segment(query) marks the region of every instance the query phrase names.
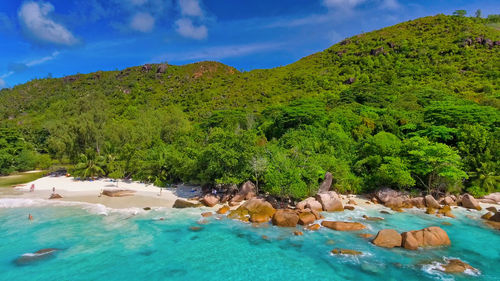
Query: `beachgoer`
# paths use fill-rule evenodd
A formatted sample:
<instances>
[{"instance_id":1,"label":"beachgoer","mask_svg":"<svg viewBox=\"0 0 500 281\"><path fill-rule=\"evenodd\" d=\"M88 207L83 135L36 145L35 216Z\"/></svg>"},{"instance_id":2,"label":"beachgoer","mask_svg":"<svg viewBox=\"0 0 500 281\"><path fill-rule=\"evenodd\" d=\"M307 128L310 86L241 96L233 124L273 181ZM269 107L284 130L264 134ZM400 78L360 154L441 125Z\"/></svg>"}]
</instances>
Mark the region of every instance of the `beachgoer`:
<instances>
[{"instance_id":1,"label":"beachgoer","mask_svg":"<svg viewBox=\"0 0 500 281\"><path fill-rule=\"evenodd\" d=\"M217 190L216 189L212 189L212 194L215 195L217 194Z\"/></svg>"},{"instance_id":2,"label":"beachgoer","mask_svg":"<svg viewBox=\"0 0 500 281\"><path fill-rule=\"evenodd\" d=\"M52 188L52 193L55 194L55 187Z\"/></svg>"},{"instance_id":3,"label":"beachgoer","mask_svg":"<svg viewBox=\"0 0 500 281\"><path fill-rule=\"evenodd\" d=\"M33 220L33 216L30 214L29 213L28 218L31 222Z\"/></svg>"},{"instance_id":4,"label":"beachgoer","mask_svg":"<svg viewBox=\"0 0 500 281\"><path fill-rule=\"evenodd\" d=\"M34 192L35 186L33 183L30 188L30 192Z\"/></svg>"},{"instance_id":5,"label":"beachgoer","mask_svg":"<svg viewBox=\"0 0 500 281\"><path fill-rule=\"evenodd\" d=\"M160 190L158 196L161 196L162 194L162 189L164 188L160 187Z\"/></svg>"},{"instance_id":6,"label":"beachgoer","mask_svg":"<svg viewBox=\"0 0 500 281\"><path fill-rule=\"evenodd\" d=\"M100 194L99 193L98 197L101 197L103 193L103 189L101 189Z\"/></svg>"}]
</instances>

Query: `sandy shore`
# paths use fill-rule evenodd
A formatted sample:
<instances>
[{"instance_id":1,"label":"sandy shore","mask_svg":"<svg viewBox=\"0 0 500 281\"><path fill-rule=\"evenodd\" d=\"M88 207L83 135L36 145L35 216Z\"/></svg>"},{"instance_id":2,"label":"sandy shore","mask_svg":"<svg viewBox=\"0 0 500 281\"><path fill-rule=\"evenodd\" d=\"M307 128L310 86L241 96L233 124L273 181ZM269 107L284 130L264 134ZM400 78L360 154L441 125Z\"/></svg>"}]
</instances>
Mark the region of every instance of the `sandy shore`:
<instances>
[{"instance_id":1,"label":"sandy shore","mask_svg":"<svg viewBox=\"0 0 500 281\"><path fill-rule=\"evenodd\" d=\"M138 182L129 182L119 181L118 183L110 179L103 179L91 181L82 181L76 180L72 177L44 177L28 183L10 188L4 188L0 189L0 197L7 198L48 199L52 193L52 189L55 188L55 192L63 197L62 199L54 199L52 200L79 202L83 202L95 204L101 204L110 208L153 207L171 207L178 198L187 199L200 194L202 189L194 186L182 185L178 185L177 188L162 188L160 193L160 188L151 184L146 184ZM109 197L101 194L102 190L130 190L134 191L133 195L121 197ZM30 192L30 188L33 183L35 187L34 192Z\"/></svg>"}]
</instances>

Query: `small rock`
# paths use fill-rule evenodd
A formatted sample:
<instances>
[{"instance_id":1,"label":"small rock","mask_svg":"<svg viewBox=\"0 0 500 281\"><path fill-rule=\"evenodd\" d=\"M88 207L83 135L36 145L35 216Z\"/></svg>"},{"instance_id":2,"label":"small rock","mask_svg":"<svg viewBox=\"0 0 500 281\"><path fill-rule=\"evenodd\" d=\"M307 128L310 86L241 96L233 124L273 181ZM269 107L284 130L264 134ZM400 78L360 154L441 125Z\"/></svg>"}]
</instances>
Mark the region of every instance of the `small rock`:
<instances>
[{"instance_id":1,"label":"small rock","mask_svg":"<svg viewBox=\"0 0 500 281\"><path fill-rule=\"evenodd\" d=\"M485 209L491 212L494 213L498 212L497 211L497 209L495 207L491 206L489 207L488 207Z\"/></svg>"},{"instance_id":2,"label":"small rock","mask_svg":"<svg viewBox=\"0 0 500 281\"><path fill-rule=\"evenodd\" d=\"M303 232L299 231L294 231L294 235L297 236L302 236L303 234Z\"/></svg>"},{"instance_id":3,"label":"small rock","mask_svg":"<svg viewBox=\"0 0 500 281\"><path fill-rule=\"evenodd\" d=\"M496 212L496 213L488 219L491 221L496 222L500 222L500 212Z\"/></svg>"},{"instance_id":4,"label":"small rock","mask_svg":"<svg viewBox=\"0 0 500 281\"><path fill-rule=\"evenodd\" d=\"M493 215L493 213L489 212L487 213L486 213L480 217L483 219L487 219L486 220L490 219Z\"/></svg>"},{"instance_id":5,"label":"small rock","mask_svg":"<svg viewBox=\"0 0 500 281\"><path fill-rule=\"evenodd\" d=\"M321 226L318 224L313 224L308 226L305 228L312 231L319 230Z\"/></svg>"},{"instance_id":6,"label":"small rock","mask_svg":"<svg viewBox=\"0 0 500 281\"><path fill-rule=\"evenodd\" d=\"M370 217L365 215L361 216L366 220L371 221L375 221L384 220L384 218L378 217Z\"/></svg>"},{"instance_id":7,"label":"small rock","mask_svg":"<svg viewBox=\"0 0 500 281\"><path fill-rule=\"evenodd\" d=\"M365 238L369 238L373 237L373 235L368 233L362 233L357 235L360 237Z\"/></svg>"},{"instance_id":8,"label":"small rock","mask_svg":"<svg viewBox=\"0 0 500 281\"><path fill-rule=\"evenodd\" d=\"M56 193L54 193L48 198L51 199L57 199L64 198L62 196Z\"/></svg>"},{"instance_id":9,"label":"small rock","mask_svg":"<svg viewBox=\"0 0 500 281\"><path fill-rule=\"evenodd\" d=\"M218 214L225 214L230 210L229 206L225 205L223 206L219 209L217 211Z\"/></svg>"},{"instance_id":10,"label":"small rock","mask_svg":"<svg viewBox=\"0 0 500 281\"><path fill-rule=\"evenodd\" d=\"M308 225L314 222L316 219L315 215L310 212L304 212L299 214L299 219L298 223L301 225Z\"/></svg>"},{"instance_id":11,"label":"small rock","mask_svg":"<svg viewBox=\"0 0 500 281\"><path fill-rule=\"evenodd\" d=\"M202 206L201 204L197 203L193 203L185 200L179 199L177 199L174 203L173 208L194 208Z\"/></svg>"},{"instance_id":12,"label":"small rock","mask_svg":"<svg viewBox=\"0 0 500 281\"><path fill-rule=\"evenodd\" d=\"M355 209L355 208L356 207L347 205L343 207L345 208L343 209L351 210L351 211Z\"/></svg>"},{"instance_id":13,"label":"small rock","mask_svg":"<svg viewBox=\"0 0 500 281\"><path fill-rule=\"evenodd\" d=\"M390 212L383 210L381 211L380 212L380 213L385 214L392 214Z\"/></svg>"},{"instance_id":14,"label":"small rock","mask_svg":"<svg viewBox=\"0 0 500 281\"><path fill-rule=\"evenodd\" d=\"M202 227L200 226L192 226L188 228L190 229L188 230L195 231L193 232L201 231L202 229Z\"/></svg>"},{"instance_id":15,"label":"small rock","mask_svg":"<svg viewBox=\"0 0 500 281\"><path fill-rule=\"evenodd\" d=\"M151 207L144 207L143 210L147 211L151 210Z\"/></svg>"},{"instance_id":16,"label":"small rock","mask_svg":"<svg viewBox=\"0 0 500 281\"><path fill-rule=\"evenodd\" d=\"M209 217L213 215L213 213L211 212L205 212L200 215L203 217Z\"/></svg>"},{"instance_id":17,"label":"small rock","mask_svg":"<svg viewBox=\"0 0 500 281\"><path fill-rule=\"evenodd\" d=\"M356 201L352 199L351 199L349 200L348 200L347 204L352 205L357 205Z\"/></svg>"},{"instance_id":18,"label":"small rock","mask_svg":"<svg viewBox=\"0 0 500 281\"><path fill-rule=\"evenodd\" d=\"M216 205L219 201L219 198L216 196L212 194L207 194L199 201L203 204L208 207L212 207Z\"/></svg>"}]
</instances>

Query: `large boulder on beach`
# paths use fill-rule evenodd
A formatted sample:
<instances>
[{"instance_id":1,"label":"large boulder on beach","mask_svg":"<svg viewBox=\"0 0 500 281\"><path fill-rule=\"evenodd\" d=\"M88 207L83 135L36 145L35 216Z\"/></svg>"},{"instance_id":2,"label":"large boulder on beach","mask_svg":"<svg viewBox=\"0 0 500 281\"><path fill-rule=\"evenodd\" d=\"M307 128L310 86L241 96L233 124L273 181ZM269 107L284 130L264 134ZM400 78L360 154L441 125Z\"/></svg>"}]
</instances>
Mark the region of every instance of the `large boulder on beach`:
<instances>
[{"instance_id":1,"label":"large boulder on beach","mask_svg":"<svg viewBox=\"0 0 500 281\"><path fill-rule=\"evenodd\" d=\"M284 227L295 227L299 221L299 217L297 213L295 211L288 209L281 209L277 210L272 219L272 223L277 226Z\"/></svg>"},{"instance_id":2,"label":"large boulder on beach","mask_svg":"<svg viewBox=\"0 0 500 281\"><path fill-rule=\"evenodd\" d=\"M427 195L423 198L425 198L425 202L427 207L429 208L438 209L441 207L439 204L432 195Z\"/></svg>"},{"instance_id":3,"label":"large boulder on beach","mask_svg":"<svg viewBox=\"0 0 500 281\"><path fill-rule=\"evenodd\" d=\"M116 189L104 189L102 193L104 195L111 197L118 197L131 196L136 192L132 190Z\"/></svg>"},{"instance_id":4,"label":"large boulder on beach","mask_svg":"<svg viewBox=\"0 0 500 281\"><path fill-rule=\"evenodd\" d=\"M230 209L230 207L226 205L223 206L217 210L217 214L226 214Z\"/></svg>"},{"instance_id":5,"label":"large boulder on beach","mask_svg":"<svg viewBox=\"0 0 500 281\"><path fill-rule=\"evenodd\" d=\"M454 199L450 196L445 196L440 202L441 204L446 205L452 206L457 205Z\"/></svg>"},{"instance_id":6,"label":"large boulder on beach","mask_svg":"<svg viewBox=\"0 0 500 281\"><path fill-rule=\"evenodd\" d=\"M322 205L322 209L325 211L331 212L338 211L342 211L344 210L342 202L340 197L337 193L333 191L328 191L330 192L322 193L318 193L315 198L316 198L318 202Z\"/></svg>"},{"instance_id":7,"label":"large boulder on beach","mask_svg":"<svg viewBox=\"0 0 500 281\"><path fill-rule=\"evenodd\" d=\"M410 197L406 194L402 192L394 190L390 188L384 188L377 190L375 193L375 197L379 203L383 204L388 207L393 208L400 208L404 206L404 202L408 200Z\"/></svg>"},{"instance_id":8,"label":"large boulder on beach","mask_svg":"<svg viewBox=\"0 0 500 281\"><path fill-rule=\"evenodd\" d=\"M248 200L253 198L256 197L256 188L254 184L250 181L247 181L241 186L239 192L229 201L232 202L240 202L244 200Z\"/></svg>"},{"instance_id":9,"label":"large boulder on beach","mask_svg":"<svg viewBox=\"0 0 500 281\"><path fill-rule=\"evenodd\" d=\"M323 209L323 208L320 202L319 202L313 197L309 197L304 200L298 203L297 202L296 208L300 210L309 209L315 211L321 212Z\"/></svg>"},{"instance_id":10,"label":"large boulder on beach","mask_svg":"<svg viewBox=\"0 0 500 281\"><path fill-rule=\"evenodd\" d=\"M190 202L182 199L178 199L174 202L173 207L174 208L192 208L201 207L202 205L203 204Z\"/></svg>"},{"instance_id":11,"label":"large boulder on beach","mask_svg":"<svg viewBox=\"0 0 500 281\"><path fill-rule=\"evenodd\" d=\"M203 196L203 197L200 201L202 204L208 207L212 207L219 203L219 198L216 196L212 194L207 194Z\"/></svg>"},{"instance_id":12,"label":"large boulder on beach","mask_svg":"<svg viewBox=\"0 0 500 281\"><path fill-rule=\"evenodd\" d=\"M416 197L409 199L407 202L412 206L418 208L425 208L425 201L424 197Z\"/></svg>"},{"instance_id":13,"label":"large boulder on beach","mask_svg":"<svg viewBox=\"0 0 500 281\"><path fill-rule=\"evenodd\" d=\"M425 247L446 246L452 244L447 234L444 230L439 227L429 227L421 230L410 231L411 235L403 233L403 239L402 246L408 244L408 249L414 249L415 242L411 240L414 238L418 245L418 247ZM410 241L407 240L410 239Z\"/></svg>"},{"instance_id":14,"label":"large boulder on beach","mask_svg":"<svg viewBox=\"0 0 500 281\"><path fill-rule=\"evenodd\" d=\"M466 194L462 196L462 201L461 199L462 205L462 206L466 208L471 209L481 210L481 208L479 204L475 198L471 195L470 194Z\"/></svg>"},{"instance_id":15,"label":"large boulder on beach","mask_svg":"<svg viewBox=\"0 0 500 281\"><path fill-rule=\"evenodd\" d=\"M496 202L498 204L500 204L500 192L494 192L496 193L492 193L488 195L482 197L482 199L486 199Z\"/></svg>"},{"instance_id":16,"label":"large boulder on beach","mask_svg":"<svg viewBox=\"0 0 500 281\"><path fill-rule=\"evenodd\" d=\"M358 222L354 222L334 221L324 221L320 224L323 226L329 228L333 230L342 231L354 231L361 230L366 228L366 226Z\"/></svg>"},{"instance_id":17,"label":"large boulder on beach","mask_svg":"<svg viewBox=\"0 0 500 281\"><path fill-rule=\"evenodd\" d=\"M380 247L391 248L396 247L400 247L402 243L402 238L400 234L395 230L391 229L382 229L384 230L380 230L375 238L372 242L374 244Z\"/></svg>"},{"instance_id":18,"label":"large boulder on beach","mask_svg":"<svg viewBox=\"0 0 500 281\"><path fill-rule=\"evenodd\" d=\"M325 193L329 191L331 187L333 179L333 178L332 174L330 172L326 172L324 179L320 186L318 190L318 193Z\"/></svg>"}]
</instances>

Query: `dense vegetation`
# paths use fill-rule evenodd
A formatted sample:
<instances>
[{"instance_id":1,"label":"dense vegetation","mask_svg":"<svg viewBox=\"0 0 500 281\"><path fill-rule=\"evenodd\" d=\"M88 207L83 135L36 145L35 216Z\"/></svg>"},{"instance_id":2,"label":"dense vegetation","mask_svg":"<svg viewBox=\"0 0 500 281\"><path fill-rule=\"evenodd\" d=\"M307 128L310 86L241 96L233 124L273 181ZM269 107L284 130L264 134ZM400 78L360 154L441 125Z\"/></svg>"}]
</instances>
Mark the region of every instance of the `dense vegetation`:
<instances>
[{"instance_id":1,"label":"dense vegetation","mask_svg":"<svg viewBox=\"0 0 500 281\"><path fill-rule=\"evenodd\" d=\"M103 175L115 178L127 177L163 185L176 182L191 182L209 186L239 184L249 179L257 183L261 190L279 196L300 199L314 192L327 170L334 175L334 187L341 192L366 192L382 186L434 193L467 191L477 195L500 190L499 140L500 46L494 44L500 38L497 16L487 19L439 15L419 19L350 38L326 50L284 67L240 73L235 69L216 62L203 62L182 66L158 65L76 75L58 79L38 79L0 92L0 174L58 163L74 164L74 174L86 177Z\"/></svg>"}]
</instances>

